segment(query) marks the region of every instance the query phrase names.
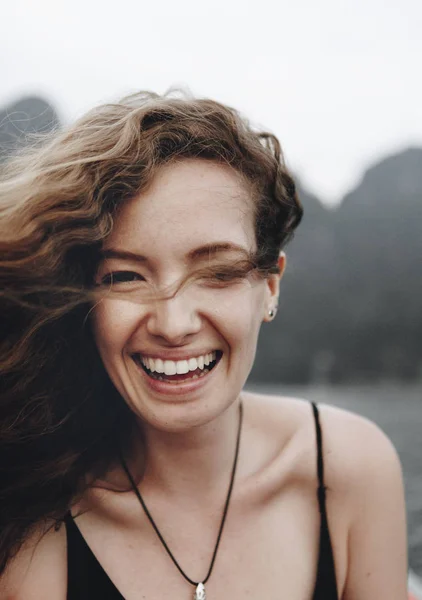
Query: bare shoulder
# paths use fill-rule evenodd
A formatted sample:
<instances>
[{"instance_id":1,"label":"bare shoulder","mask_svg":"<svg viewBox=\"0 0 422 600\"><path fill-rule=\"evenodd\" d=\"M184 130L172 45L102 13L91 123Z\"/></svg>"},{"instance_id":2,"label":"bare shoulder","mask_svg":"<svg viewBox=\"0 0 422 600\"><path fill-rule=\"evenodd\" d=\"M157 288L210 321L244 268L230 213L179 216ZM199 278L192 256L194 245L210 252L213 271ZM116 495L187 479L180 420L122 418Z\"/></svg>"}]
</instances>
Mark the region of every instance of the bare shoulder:
<instances>
[{"instance_id":1,"label":"bare shoulder","mask_svg":"<svg viewBox=\"0 0 422 600\"><path fill-rule=\"evenodd\" d=\"M335 494L345 496L341 499L351 503L363 488L371 488L383 478L401 487L401 466L396 450L387 436L376 424L366 418L343 409L324 404L318 404L318 414L321 427L326 486ZM246 397L256 422L268 431L269 436L279 440L282 450L295 449L292 455L309 467L309 475L314 480L316 440L316 430L311 403L307 400L283 396L260 394L247 394Z\"/></svg>"},{"instance_id":2,"label":"bare shoulder","mask_svg":"<svg viewBox=\"0 0 422 600\"><path fill-rule=\"evenodd\" d=\"M6 570L0 579L0 597L5 600L38 600L42 598L46 600L66 600L67 576L66 534L64 525L57 531L51 526L44 525L35 529L15 556L7 566Z\"/></svg>"},{"instance_id":3,"label":"bare shoulder","mask_svg":"<svg viewBox=\"0 0 422 600\"><path fill-rule=\"evenodd\" d=\"M372 422L364 418L323 404L320 408L321 421L323 429L327 488L333 490L330 507L336 515L341 515L344 510L347 516L348 542L347 576L343 594L344 599L374 597L395 600L407 598L407 551L406 514L402 471L397 452L388 437Z\"/></svg>"},{"instance_id":4,"label":"bare shoulder","mask_svg":"<svg viewBox=\"0 0 422 600\"><path fill-rule=\"evenodd\" d=\"M392 443L385 433L373 422L366 418L348 411L324 404L319 404L319 411L323 437L324 458L327 465L327 486L332 483L348 492L349 498L352 484L357 494L363 489L373 488L384 479L394 480L397 484L401 486L401 467L398 455Z\"/></svg>"},{"instance_id":5,"label":"bare shoulder","mask_svg":"<svg viewBox=\"0 0 422 600\"><path fill-rule=\"evenodd\" d=\"M328 519L335 560L338 583L342 598L382 598L394 600L406 599L407 560L406 515L401 465L397 453L390 440L377 425L365 418L345 410L318 403L318 412L322 435L322 445ZM247 398L255 427L265 429L268 434L261 439L279 439L278 456L272 461L275 486L280 481L285 485L287 476L301 491L301 495L314 493L317 481L316 470L316 429L311 403L300 399L252 394ZM285 476L281 481L279 473Z\"/></svg>"}]
</instances>

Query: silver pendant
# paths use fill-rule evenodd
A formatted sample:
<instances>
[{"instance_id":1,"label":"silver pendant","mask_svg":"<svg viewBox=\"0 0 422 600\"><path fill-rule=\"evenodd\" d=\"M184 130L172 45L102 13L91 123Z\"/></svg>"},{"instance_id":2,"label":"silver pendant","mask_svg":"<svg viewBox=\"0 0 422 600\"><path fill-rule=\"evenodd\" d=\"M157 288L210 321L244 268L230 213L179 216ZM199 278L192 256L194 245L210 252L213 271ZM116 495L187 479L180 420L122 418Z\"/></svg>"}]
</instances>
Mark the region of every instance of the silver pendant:
<instances>
[{"instance_id":1,"label":"silver pendant","mask_svg":"<svg viewBox=\"0 0 422 600\"><path fill-rule=\"evenodd\" d=\"M203 583L199 583L196 588L195 593L194 600L206 600L206 596L205 587Z\"/></svg>"}]
</instances>

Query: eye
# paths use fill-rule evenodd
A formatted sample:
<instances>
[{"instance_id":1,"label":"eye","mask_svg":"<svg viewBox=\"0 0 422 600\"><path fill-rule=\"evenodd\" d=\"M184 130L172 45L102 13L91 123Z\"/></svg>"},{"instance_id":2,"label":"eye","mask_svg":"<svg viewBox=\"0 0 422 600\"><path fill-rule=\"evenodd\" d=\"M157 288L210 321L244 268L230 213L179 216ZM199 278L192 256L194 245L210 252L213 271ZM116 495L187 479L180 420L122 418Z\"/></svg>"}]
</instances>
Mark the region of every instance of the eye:
<instances>
[{"instance_id":1,"label":"eye","mask_svg":"<svg viewBox=\"0 0 422 600\"><path fill-rule=\"evenodd\" d=\"M101 284L111 285L115 285L121 283L130 283L134 282L145 281L142 275L135 272L129 271L114 271L104 276L101 280Z\"/></svg>"},{"instance_id":2,"label":"eye","mask_svg":"<svg viewBox=\"0 0 422 600\"><path fill-rule=\"evenodd\" d=\"M238 283L245 279L248 273L241 269L217 269L219 270L212 271L208 273L203 277L207 285L219 287L223 287L232 284Z\"/></svg>"},{"instance_id":3,"label":"eye","mask_svg":"<svg viewBox=\"0 0 422 600\"><path fill-rule=\"evenodd\" d=\"M212 275L212 278L220 282L225 282L232 281L232 280L240 278L242 276L235 273L225 272L217 272Z\"/></svg>"}]
</instances>

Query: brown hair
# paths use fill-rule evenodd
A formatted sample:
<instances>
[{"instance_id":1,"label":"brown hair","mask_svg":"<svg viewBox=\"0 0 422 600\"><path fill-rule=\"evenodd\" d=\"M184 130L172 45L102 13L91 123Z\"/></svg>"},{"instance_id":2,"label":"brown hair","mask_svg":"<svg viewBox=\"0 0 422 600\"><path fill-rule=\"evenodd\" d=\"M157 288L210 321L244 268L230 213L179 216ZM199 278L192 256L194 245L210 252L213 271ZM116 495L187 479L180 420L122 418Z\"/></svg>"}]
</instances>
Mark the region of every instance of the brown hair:
<instances>
[{"instance_id":1,"label":"brown hair","mask_svg":"<svg viewBox=\"0 0 422 600\"><path fill-rule=\"evenodd\" d=\"M276 271L279 253L301 220L302 212L293 181L284 164L278 140L272 134L256 131L234 110L209 99L196 99L180 93L161 96L143 92L116 103L97 107L71 126L49 137L43 144L13 159L3 168L0 186L0 326L3 333L0 348L0 452L3 464L0 473L0 574L34 525L44 521L60 522L74 499L89 485L87 476L105 473L116 456L116 449L129 435L132 422L130 412L110 382L85 323L92 303L92 285L102 243L111 230L115 212L121 204L147 187L160 167L173 159L200 158L228 164L249 182L255 195L256 267L263 276Z\"/></svg>"}]
</instances>

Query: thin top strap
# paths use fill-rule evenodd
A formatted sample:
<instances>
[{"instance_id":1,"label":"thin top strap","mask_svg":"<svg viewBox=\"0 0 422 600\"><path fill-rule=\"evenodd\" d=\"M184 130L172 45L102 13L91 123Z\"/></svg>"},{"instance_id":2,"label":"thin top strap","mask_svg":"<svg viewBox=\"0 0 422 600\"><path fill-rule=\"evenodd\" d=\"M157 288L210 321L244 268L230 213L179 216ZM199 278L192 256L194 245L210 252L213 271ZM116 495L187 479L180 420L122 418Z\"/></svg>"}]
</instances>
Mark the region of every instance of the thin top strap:
<instances>
[{"instance_id":1,"label":"thin top strap","mask_svg":"<svg viewBox=\"0 0 422 600\"><path fill-rule=\"evenodd\" d=\"M328 522L326 504L326 488L324 480L323 446L322 431L320 423L318 406L311 401L315 423L317 448L317 470L319 483L317 493L321 518L320 531L320 541L316 583L313 598L313 600L338 600L338 596L335 565Z\"/></svg>"},{"instance_id":2,"label":"thin top strap","mask_svg":"<svg viewBox=\"0 0 422 600\"><path fill-rule=\"evenodd\" d=\"M323 463L322 442L322 435L319 417L319 413L317 405L312 401L312 405L315 422L316 431L317 451L317 470L318 476L319 486L324 486L324 467Z\"/></svg>"},{"instance_id":3,"label":"thin top strap","mask_svg":"<svg viewBox=\"0 0 422 600\"><path fill-rule=\"evenodd\" d=\"M318 486L318 496L320 513L326 515L326 507L325 503L326 489L324 482L324 474L323 451L323 446L322 433L319 416L319 412L316 403L311 402L312 406L315 423L316 432L317 452L317 472L319 485Z\"/></svg>"}]
</instances>

